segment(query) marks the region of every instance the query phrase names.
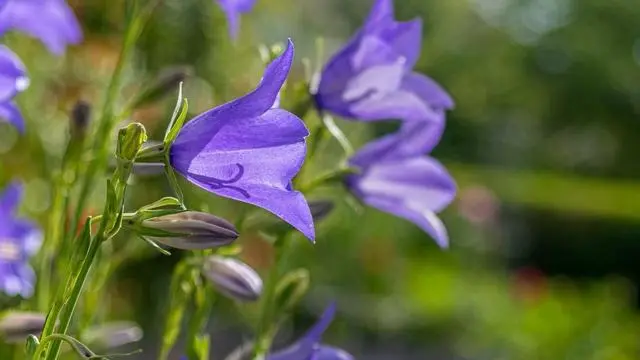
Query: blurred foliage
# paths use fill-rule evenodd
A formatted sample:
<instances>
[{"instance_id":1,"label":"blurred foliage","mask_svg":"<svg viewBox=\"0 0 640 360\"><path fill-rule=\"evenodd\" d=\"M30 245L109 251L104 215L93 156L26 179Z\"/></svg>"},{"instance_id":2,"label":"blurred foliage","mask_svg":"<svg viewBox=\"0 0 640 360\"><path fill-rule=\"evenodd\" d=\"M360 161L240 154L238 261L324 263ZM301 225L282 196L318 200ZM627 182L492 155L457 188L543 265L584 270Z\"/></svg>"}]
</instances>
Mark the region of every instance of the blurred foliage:
<instances>
[{"instance_id":1,"label":"blurred foliage","mask_svg":"<svg viewBox=\"0 0 640 360\"><path fill-rule=\"evenodd\" d=\"M303 303L315 315L331 299L337 298L341 312L326 339L365 359L561 359L626 360L640 357L640 320L636 306L640 225L640 166L635 158L640 137L640 8L636 1L566 0L395 0L399 19L424 18L423 54L417 69L435 78L451 92L458 106L450 115L444 138L434 154L451 169L460 186L459 201L443 216L451 234L452 250L442 252L412 224L369 209L354 210L340 193L318 193L318 198L332 198L340 206L321 226L315 248L300 238L291 265L310 268L312 290ZM122 103L168 67L185 64L194 70L184 87L192 115L247 91L260 77L262 64L256 48L259 43L271 44L291 37L296 43L298 63L290 81L303 79L302 58L316 59L315 38L326 37L325 59L358 27L372 2L367 0L337 1L259 0L254 12L242 18L241 38L233 44L227 37L225 19L211 0L164 0L138 46L134 61L127 66ZM26 137L21 137L0 122L0 183L18 176L28 181L23 213L43 220L50 204L49 179L61 160L69 112L76 99L85 99L97 108L117 55L124 16L110 0L72 1L85 29L86 41L59 59L47 53L37 41L14 33L4 39L24 59L32 79L30 88L17 98L30 127ZM153 358L175 257L166 259L141 245L139 260L119 265L108 284L110 297L95 300L120 319L134 319L144 326L148 350L142 358ZM189 204L232 219L246 208L186 186ZM153 138L160 138L174 102L170 97L133 114L133 118L144 123ZM213 352L219 356L233 347L234 338L214 337L230 328L243 330L225 314L237 312L231 303L219 302L215 311ZM129 207L147 203L167 193L167 184L161 178L135 177ZM247 262L262 269L270 260L270 247L253 235L242 238ZM394 129L395 123L372 126L340 122L357 144ZM302 311L294 318L292 331L304 330L314 317ZM99 210L102 187L97 184L93 207Z\"/></svg>"}]
</instances>

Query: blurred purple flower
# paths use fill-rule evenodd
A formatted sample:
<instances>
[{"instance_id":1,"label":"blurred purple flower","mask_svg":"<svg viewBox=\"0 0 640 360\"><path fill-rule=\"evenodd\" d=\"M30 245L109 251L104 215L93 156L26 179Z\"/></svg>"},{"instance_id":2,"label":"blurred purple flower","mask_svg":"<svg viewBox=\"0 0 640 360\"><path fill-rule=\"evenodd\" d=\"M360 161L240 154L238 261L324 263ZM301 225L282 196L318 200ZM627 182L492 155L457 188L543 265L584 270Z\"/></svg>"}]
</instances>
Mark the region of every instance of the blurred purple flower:
<instances>
[{"instance_id":1,"label":"blurred purple flower","mask_svg":"<svg viewBox=\"0 0 640 360\"><path fill-rule=\"evenodd\" d=\"M420 56L422 24L420 19L404 22L394 21L392 0L377 0L364 25L343 49L332 57L322 71L317 89L311 89L315 94L316 105L321 110L327 110L344 117L362 121L373 121L389 119L418 120L440 120L437 109L447 109L453 106L452 98L431 78L411 71Z\"/></svg>"},{"instance_id":2,"label":"blurred purple flower","mask_svg":"<svg viewBox=\"0 0 640 360\"><path fill-rule=\"evenodd\" d=\"M78 44L82 39L82 30L70 6L63 0L5 0L0 3L0 34L13 29L26 33L42 41L49 50L51 52L57 55L64 53L67 44Z\"/></svg>"},{"instance_id":3,"label":"blurred purple flower","mask_svg":"<svg viewBox=\"0 0 640 360\"><path fill-rule=\"evenodd\" d=\"M237 38L239 30L240 22L239 18L240 14L247 13L251 11L256 1L257 0L216 0L224 12L227 18L229 30L229 33L232 39Z\"/></svg>"},{"instance_id":4,"label":"blurred purple flower","mask_svg":"<svg viewBox=\"0 0 640 360\"><path fill-rule=\"evenodd\" d=\"M439 141L444 128L444 121L436 122L405 122L397 133L385 136L366 145L350 159L350 165L359 169L361 173L348 176L345 180L345 184L349 190L366 204L380 210L406 219L414 223L434 238L441 247L448 247L448 237L446 229L436 213L442 210L455 198L456 188L455 182L443 166L434 158L422 155L431 151Z\"/></svg>"},{"instance_id":5,"label":"blurred purple flower","mask_svg":"<svg viewBox=\"0 0 640 360\"><path fill-rule=\"evenodd\" d=\"M0 45L0 121L6 121L12 124L20 131L24 131L24 122L19 110L11 99L18 93L28 88L29 82L24 65L15 53L5 46Z\"/></svg>"},{"instance_id":6,"label":"blurred purple flower","mask_svg":"<svg viewBox=\"0 0 640 360\"><path fill-rule=\"evenodd\" d=\"M295 343L284 349L268 356L266 360L353 360L352 356L346 352L340 349L320 344L321 338L324 333L332 321L334 317L336 309L335 304L331 304L325 311L316 324L300 339Z\"/></svg>"},{"instance_id":7,"label":"blurred purple flower","mask_svg":"<svg viewBox=\"0 0 640 360\"><path fill-rule=\"evenodd\" d=\"M5 293L11 296L20 295L26 298L33 294L35 279L35 274L28 261L31 256L36 253L40 246L42 239L42 234L36 225L29 221L15 217L15 213L22 196L22 185L15 182L9 185L0 196L0 289Z\"/></svg>"},{"instance_id":8,"label":"blurred purple flower","mask_svg":"<svg viewBox=\"0 0 640 360\"><path fill-rule=\"evenodd\" d=\"M308 204L300 192L293 190L291 181L301 168L306 152L305 139L309 133L303 122L296 116L284 110L272 107L290 69L294 55L293 43L289 40L287 49L267 67L262 80L256 89L244 96L205 112L186 124L181 130L170 150L170 161L173 167L189 181L204 189L221 196L253 204L268 210L293 226L313 241L315 235L313 221Z\"/></svg>"}]
</instances>

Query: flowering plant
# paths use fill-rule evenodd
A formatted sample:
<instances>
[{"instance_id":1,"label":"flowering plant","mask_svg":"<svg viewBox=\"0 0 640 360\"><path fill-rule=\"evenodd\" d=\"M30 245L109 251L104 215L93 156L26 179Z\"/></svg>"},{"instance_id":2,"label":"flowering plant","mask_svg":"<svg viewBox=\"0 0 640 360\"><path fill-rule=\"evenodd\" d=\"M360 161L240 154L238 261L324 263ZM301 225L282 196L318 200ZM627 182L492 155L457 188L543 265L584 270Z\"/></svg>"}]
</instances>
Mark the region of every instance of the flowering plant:
<instances>
[{"instance_id":1,"label":"flowering plant","mask_svg":"<svg viewBox=\"0 0 640 360\"><path fill-rule=\"evenodd\" d=\"M344 47L303 82L287 80L296 61L294 39L261 50L265 70L252 91L190 117L183 87L187 73L175 72L138 91L121 106L119 100L126 68L138 39L162 2L127 2L124 39L96 122L91 119L91 105L79 100L73 109L63 158L52 178L51 208L44 229L17 214L22 192L19 180L7 185L0 198L0 290L7 296L19 298L31 312L16 312L5 315L2 337L26 341L26 359L51 360L67 358L69 349L84 359L106 359L116 355L96 355L94 342L108 348L122 343L117 335L136 342L142 334L121 323L107 325L99 314L92 314L112 267L135 253L138 244L146 244L163 255L186 250L173 271L169 292L169 308L163 323L158 359L167 360L181 332L183 319L187 319L186 344L180 351L190 360L208 360L210 341L206 326L218 294L243 304L256 303L253 339L230 355L273 360L352 359L348 352L319 343L339 307L331 303L314 327L290 346L280 350L272 344L281 324L298 304L309 286L309 273L304 269L288 269L286 259L301 235L313 246L319 224L331 213L335 202L316 198L318 188L346 191L345 197L412 222L444 248L450 242L444 224L436 215L453 200L457 186L442 164L427 154L437 145L445 127L446 112L453 107L453 100L435 80L412 71L420 53L421 20L395 21L392 0L376 0L364 25ZM0 34L14 30L38 39L55 55L64 55L67 46L82 42L81 26L65 0L0 0ZM32 125L23 118L14 99L29 86L28 69L16 54L0 46L0 118L22 133L29 134ZM131 113L175 90L179 96L162 138L154 139L141 122L131 121ZM331 114L353 122L399 121L401 129L355 150ZM242 260L243 249L236 241L247 234L259 234L274 252L274 260L265 277ZM133 179L144 173L163 174L169 185L165 192L144 206L129 202ZM231 205L242 209L231 218L212 214L183 189L201 189L203 194L232 200ZM219 0L233 39L239 37L239 16L252 10L255 1ZM341 155L318 174L311 171L325 146L341 146ZM89 211L94 189L104 187L102 212ZM127 233L140 239L120 245L117 239ZM193 313L184 311L193 303Z\"/></svg>"}]
</instances>

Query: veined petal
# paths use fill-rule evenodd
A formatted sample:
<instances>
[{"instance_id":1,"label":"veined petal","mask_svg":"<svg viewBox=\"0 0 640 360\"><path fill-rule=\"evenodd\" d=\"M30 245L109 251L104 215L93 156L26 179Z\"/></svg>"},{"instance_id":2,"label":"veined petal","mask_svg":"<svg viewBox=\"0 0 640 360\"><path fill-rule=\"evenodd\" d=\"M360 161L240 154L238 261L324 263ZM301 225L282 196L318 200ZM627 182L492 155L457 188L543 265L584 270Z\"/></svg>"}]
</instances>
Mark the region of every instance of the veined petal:
<instances>
[{"instance_id":1,"label":"veined petal","mask_svg":"<svg viewBox=\"0 0 640 360\"><path fill-rule=\"evenodd\" d=\"M175 169L189 180L199 186L218 195L253 204L268 210L292 225L312 240L314 239L314 227L309 207L301 193L291 189L291 181L301 168L306 152L305 138L309 133L301 120L294 115L282 109L270 109L258 117L233 119L229 121L222 121L216 132L193 133L186 137L178 137L171 149L171 164Z\"/></svg>"},{"instance_id":2,"label":"veined petal","mask_svg":"<svg viewBox=\"0 0 640 360\"><path fill-rule=\"evenodd\" d=\"M6 186L0 195L0 212L5 218L6 214L13 214L17 208L22 198L23 192L23 185L17 181L13 181Z\"/></svg>"},{"instance_id":3,"label":"veined petal","mask_svg":"<svg viewBox=\"0 0 640 360\"><path fill-rule=\"evenodd\" d=\"M258 117L271 108L275 102L279 92L289 73L294 56L294 47L292 42L289 38L286 50L267 67L260 83L256 89L242 97L212 109L201 114L186 124L178 135L176 142L188 142L193 137L200 137L202 133L209 134L214 133L227 122L233 122L242 119Z\"/></svg>"},{"instance_id":4,"label":"veined petal","mask_svg":"<svg viewBox=\"0 0 640 360\"><path fill-rule=\"evenodd\" d=\"M0 121L4 121L9 123L16 127L17 130L21 133L23 133L25 129L25 123L20 111L16 105L12 101L8 101L0 104Z\"/></svg>"},{"instance_id":5,"label":"veined petal","mask_svg":"<svg viewBox=\"0 0 640 360\"><path fill-rule=\"evenodd\" d=\"M300 339L295 343L287 348L268 356L266 360L303 360L310 359L316 350L322 336L332 321L335 314L336 308L335 303L332 303L324 312L316 324Z\"/></svg>"},{"instance_id":6,"label":"veined petal","mask_svg":"<svg viewBox=\"0 0 640 360\"><path fill-rule=\"evenodd\" d=\"M26 70L22 62L17 55L4 45L0 45L0 102L6 102L19 92L25 89L28 85L29 81L26 75Z\"/></svg>"},{"instance_id":7,"label":"veined petal","mask_svg":"<svg viewBox=\"0 0 640 360\"><path fill-rule=\"evenodd\" d=\"M426 103L435 108L442 109L452 109L454 106L454 102L450 95L435 81L429 77L418 73L411 73L406 74L402 82L402 88L415 94L425 101Z\"/></svg>"},{"instance_id":8,"label":"veined petal","mask_svg":"<svg viewBox=\"0 0 640 360\"><path fill-rule=\"evenodd\" d=\"M0 10L0 34L12 29L15 29L26 33L41 40L52 53L59 55L63 53L67 44L78 44L82 39L82 32L79 24L70 6L63 0L9 0Z\"/></svg>"},{"instance_id":9,"label":"veined petal","mask_svg":"<svg viewBox=\"0 0 640 360\"><path fill-rule=\"evenodd\" d=\"M416 19L411 21L401 22L397 22L391 26L382 27L379 31L379 35L381 39L389 44L393 48L395 53L401 55L404 59L405 68L408 70L412 69L415 65L421 54L422 36L422 19Z\"/></svg>"},{"instance_id":10,"label":"veined petal","mask_svg":"<svg viewBox=\"0 0 640 360\"><path fill-rule=\"evenodd\" d=\"M425 121L403 122L401 128L396 132L382 137L368 143L357 152L349 161L353 165L363 168L378 162L414 157L428 153L437 145L444 131L445 123L444 118L440 121Z\"/></svg>"},{"instance_id":11,"label":"veined petal","mask_svg":"<svg viewBox=\"0 0 640 360\"><path fill-rule=\"evenodd\" d=\"M353 193L367 204L381 210L412 221L435 239L439 245L446 247L448 242L446 230L435 214L448 205L455 197L456 187L454 181L443 166L433 158L427 157L417 157L401 160L376 163L367 168L359 175L353 175L347 179L347 185Z\"/></svg>"}]
</instances>

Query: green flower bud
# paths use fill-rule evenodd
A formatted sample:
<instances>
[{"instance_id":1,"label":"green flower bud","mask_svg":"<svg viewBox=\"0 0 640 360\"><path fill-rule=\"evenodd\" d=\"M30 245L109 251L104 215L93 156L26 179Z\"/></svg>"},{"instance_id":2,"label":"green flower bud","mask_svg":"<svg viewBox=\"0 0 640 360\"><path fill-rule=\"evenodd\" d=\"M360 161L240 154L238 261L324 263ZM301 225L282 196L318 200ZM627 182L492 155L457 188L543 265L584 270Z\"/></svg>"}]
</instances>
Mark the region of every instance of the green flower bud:
<instances>
[{"instance_id":1,"label":"green flower bud","mask_svg":"<svg viewBox=\"0 0 640 360\"><path fill-rule=\"evenodd\" d=\"M117 149L116 153L118 158L129 161L133 161L147 138L146 131L143 125L139 123L131 123L126 127L120 129L118 134Z\"/></svg>"}]
</instances>

